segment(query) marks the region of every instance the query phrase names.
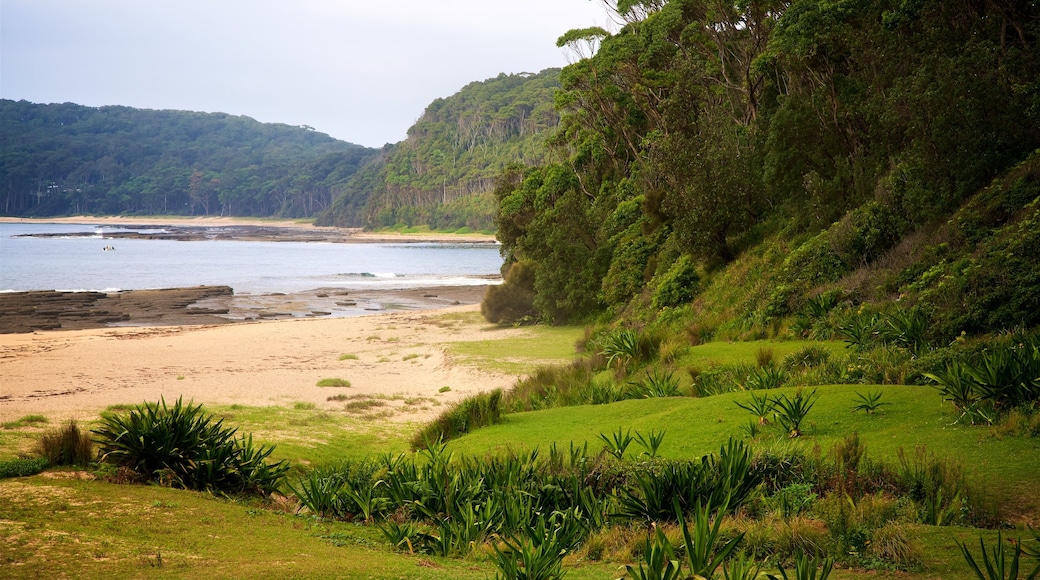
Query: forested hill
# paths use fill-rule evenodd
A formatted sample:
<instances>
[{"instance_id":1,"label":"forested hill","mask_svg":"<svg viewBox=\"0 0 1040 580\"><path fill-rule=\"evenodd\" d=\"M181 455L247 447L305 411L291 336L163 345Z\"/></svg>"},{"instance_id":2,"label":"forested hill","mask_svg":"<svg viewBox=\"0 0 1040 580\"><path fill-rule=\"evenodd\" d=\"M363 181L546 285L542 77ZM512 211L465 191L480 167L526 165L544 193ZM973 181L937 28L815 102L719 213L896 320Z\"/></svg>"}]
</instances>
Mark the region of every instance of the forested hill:
<instances>
[{"instance_id":1,"label":"forested hill","mask_svg":"<svg viewBox=\"0 0 1040 580\"><path fill-rule=\"evenodd\" d=\"M554 94L559 85L559 69L548 69L538 73L502 74L495 78L469 84L451 97L436 100L427 107L423 115L409 130L407 140L385 149L381 158L361 171L331 209L319 218L318 224L377 227L401 224L425 224L435 228L453 228L492 229L495 205L492 193L495 177L511 164L534 165L546 160L545 138L557 127L559 119L553 104Z\"/></svg>"},{"instance_id":2,"label":"forested hill","mask_svg":"<svg viewBox=\"0 0 1040 580\"><path fill-rule=\"evenodd\" d=\"M932 340L947 341L958 335L1040 323L1040 3L958 0L773 1L637 0L617 3L620 31L589 29L569 32L560 42L599 47L595 54L567 67L561 72L559 162L506 172L499 184L498 234L516 271L508 274L498 302L486 308L558 322L590 319L604 313L627 313L633 323L695 321L702 330L724 322L739 331L772 332L792 315L823 323L838 303L854 316L862 304L875 301L911 308ZM526 310L509 303L534 295Z\"/></svg>"},{"instance_id":3,"label":"forested hill","mask_svg":"<svg viewBox=\"0 0 1040 580\"><path fill-rule=\"evenodd\" d=\"M36 104L24 101L0 100L0 216L50 216L70 214L162 214L306 217L328 208L354 172L378 151L340 141L307 127L260 123L248 117L180 111L140 110L122 106L88 107L72 104Z\"/></svg>"}]
</instances>

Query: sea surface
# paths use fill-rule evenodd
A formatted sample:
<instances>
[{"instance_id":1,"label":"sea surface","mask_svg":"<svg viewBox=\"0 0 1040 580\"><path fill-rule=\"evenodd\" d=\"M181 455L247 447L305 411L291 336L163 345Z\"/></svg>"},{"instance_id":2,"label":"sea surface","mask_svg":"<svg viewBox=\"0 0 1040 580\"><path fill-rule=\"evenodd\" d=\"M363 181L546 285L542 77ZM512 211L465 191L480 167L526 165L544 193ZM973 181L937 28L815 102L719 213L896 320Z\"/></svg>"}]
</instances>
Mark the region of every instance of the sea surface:
<instances>
[{"instance_id":1,"label":"sea surface","mask_svg":"<svg viewBox=\"0 0 1040 580\"><path fill-rule=\"evenodd\" d=\"M380 244L209 240L187 241L106 238L106 233L135 231L124 226L117 227L92 224L0 223L0 291L47 290L80 291L108 291L218 285L231 286L237 294L288 293L324 288L368 290L477 285L489 284L488 278L499 275L502 261L497 244L401 243ZM56 237L25 237L43 233L69 234ZM154 226L142 231L155 232Z\"/></svg>"}]
</instances>

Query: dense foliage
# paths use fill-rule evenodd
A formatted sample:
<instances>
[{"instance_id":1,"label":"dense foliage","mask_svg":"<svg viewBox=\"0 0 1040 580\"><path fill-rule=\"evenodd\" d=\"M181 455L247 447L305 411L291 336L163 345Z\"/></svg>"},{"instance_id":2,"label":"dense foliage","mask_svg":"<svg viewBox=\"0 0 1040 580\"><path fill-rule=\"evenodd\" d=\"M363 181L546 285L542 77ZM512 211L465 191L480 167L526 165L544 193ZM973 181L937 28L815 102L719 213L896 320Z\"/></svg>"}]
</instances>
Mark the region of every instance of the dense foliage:
<instances>
[{"instance_id":1,"label":"dense foliage","mask_svg":"<svg viewBox=\"0 0 1040 580\"><path fill-rule=\"evenodd\" d=\"M333 139L310 128L261 123L246 117L178 111L141 110L117 106L95 108L71 104L35 104L24 101L0 100L0 215L45 216L68 214L161 214L306 217L328 208L353 174L376 151Z\"/></svg>"},{"instance_id":2,"label":"dense foliage","mask_svg":"<svg viewBox=\"0 0 1040 580\"><path fill-rule=\"evenodd\" d=\"M767 257L762 279L739 286L749 293L737 316L761 321L792 314L819 288L839 284L857 300L898 295L920 303L943 335L999 329L1011 323L1035 325L1038 260L1034 224L1040 173L1034 152L1040 144L1040 9L1035 2L982 3L969 1L821 0L722 2L711 0L618 2L623 27L612 35L598 29L573 31L559 40L575 48L599 44L596 53L563 69L556 102L563 118L553 141L562 161L506 171L499 180L497 226L509 259L537 263L534 304L543 320L563 322L641 304L656 309L689 304L719 270L765 239L781 251ZM976 195L990 184L992 204L966 212ZM1013 256L1014 269L999 269L996 255ZM959 210L967 222L945 224ZM884 267L888 280L867 275ZM943 276L955 279L952 284L934 285ZM977 295L985 306L970 306Z\"/></svg>"},{"instance_id":3,"label":"dense foliage","mask_svg":"<svg viewBox=\"0 0 1040 580\"><path fill-rule=\"evenodd\" d=\"M477 230L491 230L495 207L492 192L496 175L509 165L517 163L528 165L544 162L546 153L544 142L549 131L557 127L559 118L553 106L553 95L559 84L559 69L548 69L539 73L502 74L495 78L469 84L451 97L436 100L427 107L423 115L409 130L406 141L385 148L378 161L362 170L319 222L331 225L380 227L384 226L424 224L434 228L469 228Z\"/></svg>"},{"instance_id":4,"label":"dense foliage","mask_svg":"<svg viewBox=\"0 0 1040 580\"><path fill-rule=\"evenodd\" d=\"M235 428L228 427L204 411L203 407L178 400L171 406L164 401L137 406L125 414L104 415L98 428L93 431L97 438L100 461L129 470L138 477L176 487L225 493L267 495L275 492L290 466L285 461L267 462L274 446L254 445L251 436L237 437Z\"/></svg>"}]
</instances>

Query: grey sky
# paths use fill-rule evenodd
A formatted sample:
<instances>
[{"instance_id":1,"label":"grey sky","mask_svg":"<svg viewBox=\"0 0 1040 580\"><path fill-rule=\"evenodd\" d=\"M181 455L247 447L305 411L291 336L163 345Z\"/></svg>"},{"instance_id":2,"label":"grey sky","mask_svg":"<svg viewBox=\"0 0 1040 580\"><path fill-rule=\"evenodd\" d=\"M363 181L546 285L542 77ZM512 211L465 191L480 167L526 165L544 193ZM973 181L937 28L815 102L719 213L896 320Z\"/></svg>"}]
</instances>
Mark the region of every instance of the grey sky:
<instances>
[{"instance_id":1,"label":"grey sky","mask_svg":"<svg viewBox=\"0 0 1040 580\"><path fill-rule=\"evenodd\" d=\"M232 113L265 121L309 126L341 139L373 147L400 140L430 101L453 94L468 83L505 73L532 72L567 64L567 53L555 46L555 39L569 29L610 24L600 0L0 0L0 98L46 103L71 102L93 106L110 105Z\"/></svg>"}]
</instances>

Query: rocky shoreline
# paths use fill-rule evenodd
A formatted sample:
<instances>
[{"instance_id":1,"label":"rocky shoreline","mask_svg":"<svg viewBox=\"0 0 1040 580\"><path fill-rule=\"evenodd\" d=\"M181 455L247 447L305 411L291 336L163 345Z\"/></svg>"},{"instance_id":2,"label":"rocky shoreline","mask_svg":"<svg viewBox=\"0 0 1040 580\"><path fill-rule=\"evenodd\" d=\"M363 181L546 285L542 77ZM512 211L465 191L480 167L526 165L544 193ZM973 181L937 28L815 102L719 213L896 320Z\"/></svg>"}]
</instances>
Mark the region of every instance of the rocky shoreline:
<instances>
[{"instance_id":1,"label":"rocky shoreline","mask_svg":"<svg viewBox=\"0 0 1040 580\"><path fill-rule=\"evenodd\" d=\"M460 286L370 291L352 291L330 288L287 294L236 294L229 286L200 286L196 287L112 292L71 292L50 290L0 293L0 334L129 326L215 325L249 321L300 318L357 316L374 313L429 309L455 305L480 303L487 286Z\"/></svg>"}]
</instances>

